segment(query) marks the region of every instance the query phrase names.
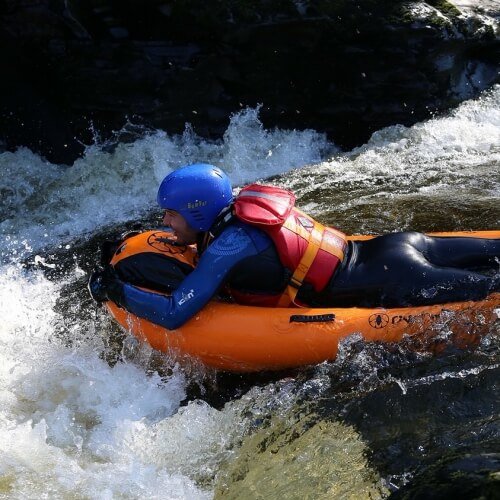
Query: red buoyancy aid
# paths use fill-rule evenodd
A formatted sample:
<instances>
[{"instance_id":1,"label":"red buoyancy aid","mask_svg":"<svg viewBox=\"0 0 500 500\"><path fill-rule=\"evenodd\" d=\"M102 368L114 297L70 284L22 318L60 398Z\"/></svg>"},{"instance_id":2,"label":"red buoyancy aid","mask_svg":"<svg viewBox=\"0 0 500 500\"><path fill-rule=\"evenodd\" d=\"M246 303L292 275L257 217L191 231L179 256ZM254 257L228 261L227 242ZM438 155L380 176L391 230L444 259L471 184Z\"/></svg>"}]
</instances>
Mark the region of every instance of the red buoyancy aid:
<instances>
[{"instance_id":1,"label":"red buoyancy aid","mask_svg":"<svg viewBox=\"0 0 500 500\"><path fill-rule=\"evenodd\" d=\"M324 226L295 207L295 196L289 191L275 187L252 184L242 189L235 200L234 207L234 212L238 219L244 222L260 228L270 236L277 250L281 263L293 273L289 283L285 291L276 304L281 307L286 307L295 302L295 298L300 287L304 282L312 285L315 291L319 292L324 289L343 258L346 245L346 238L344 234L336 229Z\"/></svg>"}]
</instances>

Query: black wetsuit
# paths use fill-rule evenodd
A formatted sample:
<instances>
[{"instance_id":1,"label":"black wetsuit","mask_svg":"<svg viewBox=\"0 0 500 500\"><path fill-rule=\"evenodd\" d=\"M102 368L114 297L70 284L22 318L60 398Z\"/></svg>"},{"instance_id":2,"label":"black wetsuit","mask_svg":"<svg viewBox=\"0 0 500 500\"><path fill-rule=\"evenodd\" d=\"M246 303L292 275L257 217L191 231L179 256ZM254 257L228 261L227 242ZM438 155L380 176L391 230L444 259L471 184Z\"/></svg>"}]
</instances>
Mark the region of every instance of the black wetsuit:
<instances>
[{"instance_id":1,"label":"black wetsuit","mask_svg":"<svg viewBox=\"0 0 500 500\"><path fill-rule=\"evenodd\" d=\"M494 291L500 291L500 239L486 239L455 237L432 237L416 232L403 232L380 236L370 240L349 242L343 261L324 290L319 293L306 284L300 288L297 298L301 303L314 307L385 307L412 306L481 299ZM220 282L224 281L233 288L257 297L261 295L281 295L291 274L280 262L274 245L264 233L253 228L254 240L260 233L259 245L239 249L221 245L220 252L207 257L201 278L192 281L200 287L216 274ZM178 269L176 262L158 257L153 260L146 253L121 262L117 270L128 283L162 291L171 291L177 288L191 269ZM152 308L151 317L158 319L157 311L165 308L163 304L151 305L157 297L138 297L137 311L141 312L145 305ZM232 264L217 273L213 271L211 259L220 259L220 255L224 255L223 262L233 260ZM237 255L246 251L242 258ZM129 306L133 309L131 298ZM195 299L199 293L193 293ZM130 290L131 297L135 292Z\"/></svg>"},{"instance_id":2,"label":"black wetsuit","mask_svg":"<svg viewBox=\"0 0 500 500\"><path fill-rule=\"evenodd\" d=\"M500 291L500 239L484 239L461 237L432 237L416 232L404 232L384 235L370 240L349 243L344 260L324 291L316 297L310 296L315 305L349 307L355 306L374 307L392 307L414 305L422 305L480 299L495 291Z\"/></svg>"}]
</instances>

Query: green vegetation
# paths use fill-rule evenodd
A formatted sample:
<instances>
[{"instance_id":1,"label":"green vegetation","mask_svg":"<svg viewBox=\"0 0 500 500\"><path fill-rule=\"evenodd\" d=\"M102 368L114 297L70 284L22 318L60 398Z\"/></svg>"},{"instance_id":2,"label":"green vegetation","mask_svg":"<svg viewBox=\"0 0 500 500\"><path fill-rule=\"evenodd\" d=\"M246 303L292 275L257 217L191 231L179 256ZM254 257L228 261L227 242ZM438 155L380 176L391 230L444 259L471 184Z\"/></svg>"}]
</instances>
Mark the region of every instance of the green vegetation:
<instances>
[{"instance_id":1,"label":"green vegetation","mask_svg":"<svg viewBox=\"0 0 500 500\"><path fill-rule=\"evenodd\" d=\"M461 13L459 9L454 5L446 0L426 0L426 3L440 11L442 14L448 17L458 17Z\"/></svg>"}]
</instances>

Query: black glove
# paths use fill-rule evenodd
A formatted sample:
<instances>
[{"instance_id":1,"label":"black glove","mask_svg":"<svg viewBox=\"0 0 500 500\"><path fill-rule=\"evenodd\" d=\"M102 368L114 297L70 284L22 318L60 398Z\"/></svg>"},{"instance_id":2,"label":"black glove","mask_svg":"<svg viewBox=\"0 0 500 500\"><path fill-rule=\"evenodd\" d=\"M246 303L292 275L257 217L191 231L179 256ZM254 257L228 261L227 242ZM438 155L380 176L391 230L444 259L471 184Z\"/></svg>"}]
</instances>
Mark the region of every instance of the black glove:
<instances>
[{"instance_id":1,"label":"black glove","mask_svg":"<svg viewBox=\"0 0 500 500\"><path fill-rule=\"evenodd\" d=\"M108 266L116 251L122 244L125 240L129 238L137 235L141 233L141 231L133 230L123 232L117 240L106 240L101 243L100 248L100 265L104 267Z\"/></svg>"},{"instance_id":2,"label":"black glove","mask_svg":"<svg viewBox=\"0 0 500 500\"><path fill-rule=\"evenodd\" d=\"M106 268L109 264L113 256L118 248L121 244L123 240L105 240L100 246L100 265Z\"/></svg>"},{"instance_id":3,"label":"black glove","mask_svg":"<svg viewBox=\"0 0 500 500\"><path fill-rule=\"evenodd\" d=\"M127 230L120 235L120 239L122 242L129 238L130 238L139 234L144 231L138 230Z\"/></svg>"},{"instance_id":4,"label":"black glove","mask_svg":"<svg viewBox=\"0 0 500 500\"><path fill-rule=\"evenodd\" d=\"M106 301L110 300L114 302L119 306L122 307L124 303L124 293L123 289L124 283L120 280L118 276L110 265L103 270L96 270L91 275L88 284L88 289L91 296L96 302L100 304Z\"/></svg>"}]
</instances>

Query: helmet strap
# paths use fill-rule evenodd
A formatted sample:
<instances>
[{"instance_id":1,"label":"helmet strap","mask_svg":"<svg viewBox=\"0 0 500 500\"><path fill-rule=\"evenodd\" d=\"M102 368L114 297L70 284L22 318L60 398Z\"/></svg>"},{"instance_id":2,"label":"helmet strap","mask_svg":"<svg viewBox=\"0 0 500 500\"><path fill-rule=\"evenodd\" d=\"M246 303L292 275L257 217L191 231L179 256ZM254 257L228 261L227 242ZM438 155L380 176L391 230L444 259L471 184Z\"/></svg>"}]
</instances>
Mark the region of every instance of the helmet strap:
<instances>
[{"instance_id":1,"label":"helmet strap","mask_svg":"<svg viewBox=\"0 0 500 500\"><path fill-rule=\"evenodd\" d=\"M211 232L207 231L206 232L202 232L198 233L197 241L196 244L198 255L201 256L202 254L206 249L214 238L213 234Z\"/></svg>"},{"instance_id":2,"label":"helmet strap","mask_svg":"<svg viewBox=\"0 0 500 500\"><path fill-rule=\"evenodd\" d=\"M223 208L216 218L210 229L210 233L211 233L213 237L218 237L223 230L231 223L234 218L233 208L233 204L231 204Z\"/></svg>"},{"instance_id":3,"label":"helmet strap","mask_svg":"<svg viewBox=\"0 0 500 500\"><path fill-rule=\"evenodd\" d=\"M231 223L234 218L233 206L232 204L228 206L223 208L216 218L209 231L199 233L197 242L197 246L198 254L201 255L207 248L214 238L218 237L227 226Z\"/></svg>"}]
</instances>

